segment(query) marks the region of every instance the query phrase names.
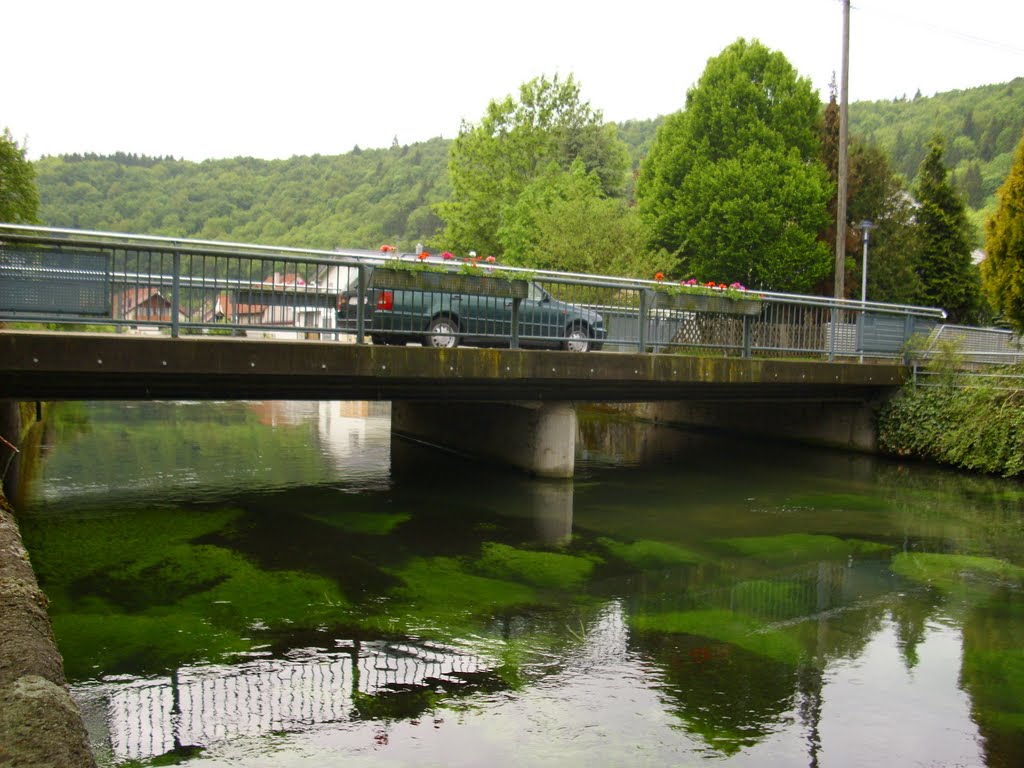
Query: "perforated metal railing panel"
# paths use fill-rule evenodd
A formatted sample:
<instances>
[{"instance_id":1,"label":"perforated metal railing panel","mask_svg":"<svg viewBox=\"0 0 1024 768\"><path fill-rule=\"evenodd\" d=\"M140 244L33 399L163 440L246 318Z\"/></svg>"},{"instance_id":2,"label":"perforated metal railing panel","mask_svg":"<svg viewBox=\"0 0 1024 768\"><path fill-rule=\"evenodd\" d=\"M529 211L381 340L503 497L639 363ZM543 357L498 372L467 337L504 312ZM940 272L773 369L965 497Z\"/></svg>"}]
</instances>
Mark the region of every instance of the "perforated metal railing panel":
<instances>
[{"instance_id":1,"label":"perforated metal railing panel","mask_svg":"<svg viewBox=\"0 0 1024 768\"><path fill-rule=\"evenodd\" d=\"M0 310L44 315L71 314L109 317L112 311L110 254L103 252L37 250L0 247Z\"/></svg>"}]
</instances>

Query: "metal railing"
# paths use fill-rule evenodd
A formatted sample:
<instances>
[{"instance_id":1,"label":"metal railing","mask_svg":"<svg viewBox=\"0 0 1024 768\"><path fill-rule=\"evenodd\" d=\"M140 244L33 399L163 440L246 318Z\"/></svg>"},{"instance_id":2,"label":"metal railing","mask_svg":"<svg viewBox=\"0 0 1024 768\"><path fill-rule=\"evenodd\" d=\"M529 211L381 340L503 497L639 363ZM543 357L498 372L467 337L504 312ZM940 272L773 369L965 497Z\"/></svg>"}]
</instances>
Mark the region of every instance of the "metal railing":
<instances>
[{"instance_id":1,"label":"metal railing","mask_svg":"<svg viewBox=\"0 0 1024 768\"><path fill-rule=\"evenodd\" d=\"M941 325L933 331L920 351L910 355L914 386L930 386L951 385L959 387L984 386L994 389L1015 390L1024 389L1024 372L1019 368L1024 362L1024 339L1013 331L997 328L983 328L955 325Z\"/></svg>"},{"instance_id":2,"label":"metal railing","mask_svg":"<svg viewBox=\"0 0 1024 768\"><path fill-rule=\"evenodd\" d=\"M530 270L444 258L361 250L326 251L0 224L0 321L50 323L183 335L219 333L256 337L323 338L365 343L438 343L454 337L459 343L575 349L574 340L613 351L745 356L901 358L910 337L931 332L945 315L939 309L767 292L694 291L649 280ZM395 265L421 277L434 271L519 281L522 295L462 287L387 289L375 270ZM440 316L455 322L430 326Z\"/></svg>"}]
</instances>

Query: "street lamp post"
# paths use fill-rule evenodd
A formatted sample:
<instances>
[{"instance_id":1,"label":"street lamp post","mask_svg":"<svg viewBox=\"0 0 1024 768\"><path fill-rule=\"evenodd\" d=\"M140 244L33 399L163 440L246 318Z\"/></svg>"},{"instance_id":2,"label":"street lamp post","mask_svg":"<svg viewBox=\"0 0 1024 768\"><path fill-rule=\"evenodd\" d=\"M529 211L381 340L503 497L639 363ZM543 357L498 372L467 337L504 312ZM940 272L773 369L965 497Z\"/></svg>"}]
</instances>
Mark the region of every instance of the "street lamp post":
<instances>
[{"instance_id":1,"label":"street lamp post","mask_svg":"<svg viewBox=\"0 0 1024 768\"><path fill-rule=\"evenodd\" d=\"M862 304L866 303L867 280L868 272L868 259L869 237L870 230L876 226L869 220L863 220L860 225L863 232L863 251L861 296Z\"/></svg>"}]
</instances>

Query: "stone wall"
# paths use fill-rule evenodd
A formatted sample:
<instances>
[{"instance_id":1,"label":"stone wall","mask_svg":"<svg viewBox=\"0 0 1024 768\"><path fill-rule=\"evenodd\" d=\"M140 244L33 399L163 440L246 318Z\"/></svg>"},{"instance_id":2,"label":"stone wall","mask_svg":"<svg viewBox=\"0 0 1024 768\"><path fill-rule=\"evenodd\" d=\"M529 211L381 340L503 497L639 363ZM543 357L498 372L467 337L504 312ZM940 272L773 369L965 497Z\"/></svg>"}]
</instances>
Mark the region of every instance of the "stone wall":
<instances>
[{"instance_id":1,"label":"stone wall","mask_svg":"<svg viewBox=\"0 0 1024 768\"><path fill-rule=\"evenodd\" d=\"M62 658L57 650L47 609L47 599L39 587L21 538L12 507L0 491L0 766L7 768L92 768L95 764L79 709L69 693L64 675Z\"/></svg>"}]
</instances>

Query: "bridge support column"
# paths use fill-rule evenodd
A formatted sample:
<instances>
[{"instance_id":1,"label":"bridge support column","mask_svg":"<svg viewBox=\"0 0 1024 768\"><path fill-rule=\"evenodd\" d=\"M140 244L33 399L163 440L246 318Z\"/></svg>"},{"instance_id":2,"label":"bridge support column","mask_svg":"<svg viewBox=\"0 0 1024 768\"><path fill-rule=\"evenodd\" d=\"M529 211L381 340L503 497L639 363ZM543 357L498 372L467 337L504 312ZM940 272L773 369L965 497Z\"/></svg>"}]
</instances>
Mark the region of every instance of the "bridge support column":
<instances>
[{"instance_id":1,"label":"bridge support column","mask_svg":"<svg viewBox=\"0 0 1024 768\"><path fill-rule=\"evenodd\" d=\"M575 442L577 429L576 411L573 404L562 402L489 402L485 403L396 401L392 403L392 432L479 458L507 464L538 476L554 478L572 478L574 471Z\"/></svg>"}]
</instances>

